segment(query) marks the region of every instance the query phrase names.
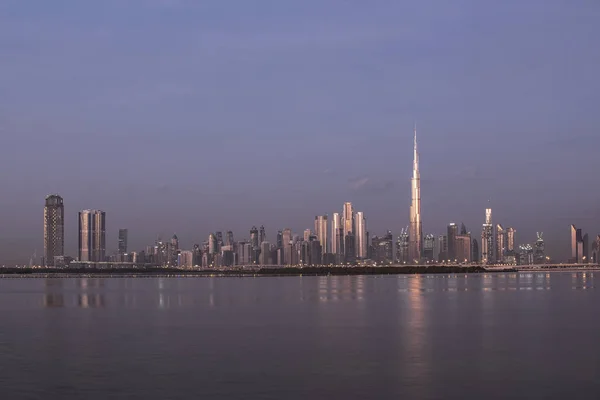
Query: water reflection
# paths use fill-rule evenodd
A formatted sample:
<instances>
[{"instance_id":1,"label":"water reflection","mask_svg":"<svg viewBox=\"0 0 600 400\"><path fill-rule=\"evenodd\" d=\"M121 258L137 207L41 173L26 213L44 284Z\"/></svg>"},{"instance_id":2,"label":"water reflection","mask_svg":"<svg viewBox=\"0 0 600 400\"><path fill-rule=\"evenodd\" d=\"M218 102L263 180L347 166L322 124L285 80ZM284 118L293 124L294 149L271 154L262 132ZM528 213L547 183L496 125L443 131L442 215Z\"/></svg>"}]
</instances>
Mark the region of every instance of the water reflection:
<instances>
[{"instance_id":1,"label":"water reflection","mask_svg":"<svg viewBox=\"0 0 600 400\"><path fill-rule=\"evenodd\" d=\"M353 300L364 301L365 281L365 276L320 276L317 281L318 289L318 300L323 303L328 302L348 301Z\"/></svg>"},{"instance_id":2,"label":"water reflection","mask_svg":"<svg viewBox=\"0 0 600 400\"><path fill-rule=\"evenodd\" d=\"M42 298L42 305L46 308L61 308L65 307L82 308L102 308L106 306L106 301L104 293L96 290L104 287L104 278L89 278L83 277L72 280L59 278L46 278L44 282L45 293ZM70 293L69 286L75 286L74 293Z\"/></svg>"}]
</instances>

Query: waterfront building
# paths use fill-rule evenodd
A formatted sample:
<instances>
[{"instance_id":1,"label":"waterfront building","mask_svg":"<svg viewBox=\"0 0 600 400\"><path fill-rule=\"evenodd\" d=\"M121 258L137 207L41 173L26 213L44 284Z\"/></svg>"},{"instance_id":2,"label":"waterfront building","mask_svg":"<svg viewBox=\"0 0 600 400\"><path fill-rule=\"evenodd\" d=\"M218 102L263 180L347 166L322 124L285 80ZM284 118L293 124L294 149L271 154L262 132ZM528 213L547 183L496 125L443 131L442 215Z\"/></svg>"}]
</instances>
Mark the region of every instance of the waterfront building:
<instances>
[{"instance_id":1,"label":"waterfront building","mask_svg":"<svg viewBox=\"0 0 600 400\"><path fill-rule=\"evenodd\" d=\"M464 235L457 235L455 239L456 247L455 245L456 253L456 262L461 263L472 263L472 243L470 234L466 234Z\"/></svg>"},{"instance_id":2,"label":"waterfront building","mask_svg":"<svg viewBox=\"0 0 600 400\"><path fill-rule=\"evenodd\" d=\"M496 260L499 262L503 262L504 256L506 252L506 232L501 224L496 224Z\"/></svg>"},{"instance_id":3,"label":"waterfront building","mask_svg":"<svg viewBox=\"0 0 600 400\"><path fill-rule=\"evenodd\" d=\"M128 230L126 229L119 229L118 236L118 254L122 256L128 253Z\"/></svg>"},{"instance_id":4,"label":"waterfront building","mask_svg":"<svg viewBox=\"0 0 600 400\"><path fill-rule=\"evenodd\" d=\"M357 259L367 259L367 249L368 245L367 240L366 224L366 220L363 212L357 212L355 215L355 224L356 256Z\"/></svg>"},{"instance_id":5,"label":"waterfront building","mask_svg":"<svg viewBox=\"0 0 600 400\"><path fill-rule=\"evenodd\" d=\"M192 251L181 251L178 255L178 261L177 265L181 268L192 268L194 264L194 255Z\"/></svg>"},{"instance_id":6,"label":"waterfront building","mask_svg":"<svg viewBox=\"0 0 600 400\"><path fill-rule=\"evenodd\" d=\"M514 228L510 227L506 229L506 250L512 252L516 251L515 250L515 239L516 231Z\"/></svg>"},{"instance_id":7,"label":"waterfront building","mask_svg":"<svg viewBox=\"0 0 600 400\"><path fill-rule=\"evenodd\" d=\"M259 263L262 265L267 265L271 264L271 246L269 242L265 241L264 240L261 244L261 250L259 258Z\"/></svg>"},{"instance_id":8,"label":"waterfront building","mask_svg":"<svg viewBox=\"0 0 600 400\"><path fill-rule=\"evenodd\" d=\"M445 235L440 235L438 238L439 247L438 260L440 262L444 262L448 261L448 243L447 236Z\"/></svg>"},{"instance_id":9,"label":"waterfront building","mask_svg":"<svg viewBox=\"0 0 600 400\"><path fill-rule=\"evenodd\" d=\"M232 231L227 231L226 234L225 241L225 245L231 246L234 245L234 236Z\"/></svg>"},{"instance_id":10,"label":"waterfront building","mask_svg":"<svg viewBox=\"0 0 600 400\"><path fill-rule=\"evenodd\" d=\"M546 262L545 255L545 246L543 236L543 232L537 232L537 239L535 243L534 258L535 263L538 264L542 264Z\"/></svg>"},{"instance_id":11,"label":"waterfront building","mask_svg":"<svg viewBox=\"0 0 600 400\"><path fill-rule=\"evenodd\" d=\"M435 236L432 234L428 234L424 236L423 253L423 257L426 261L430 263L435 261L434 251L435 249Z\"/></svg>"},{"instance_id":12,"label":"waterfront building","mask_svg":"<svg viewBox=\"0 0 600 400\"><path fill-rule=\"evenodd\" d=\"M44 217L44 260L42 264L46 266L55 266L55 257L59 257L64 256L64 202L62 196L56 195L50 195L45 198Z\"/></svg>"},{"instance_id":13,"label":"waterfront building","mask_svg":"<svg viewBox=\"0 0 600 400\"><path fill-rule=\"evenodd\" d=\"M452 262L457 262L457 252L456 248L457 246L456 239L458 235L458 226L454 223L450 223L447 228L447 247L448 245L447 258Z\"/></svg>"},{"instance_id":14,"label":"waterfront building","mask_svg":"<svg viewBox=\"0 0 600 400\"><path fill-rule=\"evenodd\" d=\"M212 255L217 254L219 251L217 243L217 238L215 234L211 233L209 236L208 243L208 253Z\"/></svg>"},{"instance_id":15,"label":"waterfront building","mask_svg":"<svg viewBox=\"0 0 600 400\"><path fill-rule=\"evenodd\" d=\"M293 253L292 234L290 229L284 229L282 236L283 242L283 265L292 265L293 257Z\"/></svg>"},{"instance_id":16,"label":"waterfront building","mask_svg":"<svg viewBox=\"0 0 600 400\"><path fill-rule=\"evenodd\" d=\"M472 262L475 263L479 263L480 261L479 245L476 239L474 238L472 241Z\"/></svg>"},{"instance_id":17,"label":"waterfront building","mask_svg":"<svg viewBox=\"0 0 600 400\"><path fill-rule=\"evenodd\" d=\"M582 235L582 230L575 227L575 225L571 225L570 229L571 237L571 258L570 262L577 263L583 263L584 259L584 239ZM587 245L586 248L587 251Z\"/></svg>"},{"instance_id":18,"label":"waterfront building","mask_svg":"<svg viewBox=\"0 0 600 400\"><path fill-rule=\"evenodd\" d=\"M253 226L250 231L250 242L253 249L258 249L259 247L260 242L259 241L259 232L256 226Z\"/></svg>"},{"instance_id":19,"label":"waterfront building","mask_svg":"<svg viewBox=\"0 0 600 400\"><path fill-rule=\"evenodd\" d=\"M84 210L79 213L79 242L78 255L79 261L90 262L105 262L106 240L105 233L106 225L105 212L98 210Z\"/></svg>"},{"instance_id":20,"label":"waterfront building","mask_svg":"<svg viewBox=\"0 0 600 400\"><path fill-rule=\"evenodd\" d=\"M250 265L251 263L252 251L251 244L248 242L243 241L245 242L239 242L237 248L237 264L240 265Z\"/></svg>"},{"instance_id":21,"label":"waterfront building","mask_svg":"<svg viewBox=\"0 0 600 400\"><path fill-rule=\"evenodd\" d=\"M521 265L532 265L534 262L534 257L533 248L530 244L526 244L524 245L520 245L519 248L519 260L518 264Z\"/></svg>"},{"instance_id":22,"label":"waterfront building","mask_svg":"<svg viewBox=\"0 0 600 400\"><path fill-rule=\"evenodd\" d=\"M408 227L401 229L400 236L398 236L396 244L396 262L400 264L405 264L409 263L409 228Z\"/></svg>"},{"instance_id":23,"label":"waterfront building","mask_svg":"<svg viewBox=\"0 0 600 400\"><path fill-rule=\"evenodd\" d=\"M319 242L320 242L323 255L329 252L328 235L328 218L326 214L321 216L315 216L315 233Z\"/></svg>"},{"instance_id":24,"label":"waterfront building","mask_svg":"<svg viewBox=\"0 0 600 400\"><path fill-rule=\"evenodd\" d=\"M600 235L598 235L594 241L592 247L592 253L591 258L592 256L591 262L596 265L600 264Z\"/></svg>"},{"instance_id":25,"label":"waterfront building","mask_svg":"<svg viewBox=\"0 0 600 400\"><path fill-rule=\"evenodd\" d=\"M341 222L341 217L339 213L332 213L331 236L331 253L338 256L338 260L343 253L343 228Z\"/></svg>"},{"instance_id":26,"label":"waterfront building","mask_svg":"<svg viewBox=\"0 0 600 400\"><path fill-rule=\"evenodd\" d=\"M262 224L259 229L259 242L262 246L262 243L266 241L266 230L264 226Z\"/></svg>"},{"instance_id":27,"label":"waterfront building","mask_svg":"<svg viewBox=\"0 0 600 400\"><path fill-rule=\"evenodd\" d=\"M422 231L421 208L420 180L419 161L419 157L417 147L417 133L416 126L415 124L414 135L413 160L413 168L411 182L411 198L410 213L409 236L409 258L411 263L416 263L420 262L422 255Z\"/></svg>"},{"instance_id":28,"label":"waterfront building","mask_svg":"<svg viewBox=\"0 0 600 400\"><path fill-rule=\"evenodd\" d=\"M353 237L352 241L354 242L354 212L352 204L353 203L347 202L343 205L342 215L342 219L343 237L342 242L345 247L346 237L350 235ZM343 253L344 255L348 254L348 250L344 249Z\"/></svg>"},{"instance_id":29,"label":"waterfront building","mask_svg":"<svg viewBox=\"0 0 600 400\"><path fill-rule=\"evenodd\" d=\"M386 235L382 237L374 236L372 240L372 243L374 251L374 260L378 263L384 264L388 264L394 262L393 253L393 237L391 231L387 231Z\"/></svg>"},{"instance_id":30,"label":"waterfront building","mask_svg":"<svg viewBox=\"0 0 600 400\"><path fill-rule=\"evenodd\" d=\"M481 248L481 262L484 264L492 264L495 262L494 253L494 237L492 219L492 212L491 208L487 208L485 214L485 222L482 227Z\"/></svg>"}]
</instances>

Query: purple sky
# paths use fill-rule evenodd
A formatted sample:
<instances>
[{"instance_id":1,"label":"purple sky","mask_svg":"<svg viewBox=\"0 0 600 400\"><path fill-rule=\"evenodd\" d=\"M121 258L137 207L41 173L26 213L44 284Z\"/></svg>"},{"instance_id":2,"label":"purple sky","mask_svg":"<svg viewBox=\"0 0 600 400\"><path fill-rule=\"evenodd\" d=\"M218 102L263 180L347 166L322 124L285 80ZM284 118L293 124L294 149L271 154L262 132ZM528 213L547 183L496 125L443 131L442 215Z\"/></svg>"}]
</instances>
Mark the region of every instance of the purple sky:
<instances>
[{"instance_id":1,"label":"purple sky","mask_svg":"<svg viewBox=\"0 0 600 400\"><path fill-rule=\"evenodd\" d=\"M408 224L413 120L419 124L424 232L443 233L448 222L462 222L479 238L487 200L491 199L495 222L516 227L518 243L535 241L535 231L544 231L549 255L567 258L569 225L574 222L592 236L600 232L600 188L598 184L600 125L600 2L595 0L407 1L154 0L50 1L4 0L0 2L0 185L0 256L5 263L26 262L35 248L42 255L42 213L45 194L58 193L65 197L67 251L76 255L77 211L86 207L106 210L110 251L115 250L118 227L129 227L131 250L141 249L159 235L170 237L175 231L185 247L205 240L210 231L232 229L238 239L248 236L250 226L264 224L272 241L277 229L289 227L298 232L313 226L314 215L339 211L346 200L365 213L371 235L390 229L395 233Z\"/></svg>"}]
</instances>

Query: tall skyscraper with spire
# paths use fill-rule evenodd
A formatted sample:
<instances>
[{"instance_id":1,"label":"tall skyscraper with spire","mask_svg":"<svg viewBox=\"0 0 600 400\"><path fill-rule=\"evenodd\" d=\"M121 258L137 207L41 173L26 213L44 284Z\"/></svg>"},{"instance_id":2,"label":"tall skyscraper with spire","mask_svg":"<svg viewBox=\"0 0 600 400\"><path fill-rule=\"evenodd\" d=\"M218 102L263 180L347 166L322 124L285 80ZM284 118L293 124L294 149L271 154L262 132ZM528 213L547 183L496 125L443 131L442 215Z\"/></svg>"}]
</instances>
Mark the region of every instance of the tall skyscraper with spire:
<instances>
[{"instance_id":1,"label":"tall skyscraper with spire","mask_svg":"<svg viewBox=\"0 0 600 400\"><path fill-rule=\"evenodd\" d=\"M410 214L409 237L409 247L408 252L410 263L420 262L422 255L423 240L422 233L421 206L420 183L419 160L417 146L417 134L416 125L415 123L414 134L413 171L411 181L411 199Z\"/></svg>"}]
</instances>

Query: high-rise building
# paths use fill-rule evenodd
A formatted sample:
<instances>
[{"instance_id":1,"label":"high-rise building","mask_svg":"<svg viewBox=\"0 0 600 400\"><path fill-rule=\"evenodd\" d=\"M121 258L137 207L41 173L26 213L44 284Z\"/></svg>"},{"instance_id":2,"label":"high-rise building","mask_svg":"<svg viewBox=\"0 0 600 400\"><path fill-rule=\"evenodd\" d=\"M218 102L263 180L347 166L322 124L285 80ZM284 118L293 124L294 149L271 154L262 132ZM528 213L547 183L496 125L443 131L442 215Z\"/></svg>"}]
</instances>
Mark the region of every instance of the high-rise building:
<instances>
[{"instance_id":1,"label":"high-rise building","mask_svg":"<svg viewBox=\"0 0 600 400\"><path fill-rule=\"evenodd\" d=\"M545 262L545 246L543 236L543 232L537 232L537 239L535 243L534 258L536 264L544 264Z\"/></svg>"},{"instance_id":2,"label":"high-rise building","mask_svg":"<svg viewBox=\"0 0 600 400\"><path fill-rule=\"evenodd\" d=\"M293 254L292 234L290 229L284 229L282 236L283 242L283 265L292 265L293 258Z\"/></svg>"},{"instance_id":3,"label":"high-rise building","mask_svg":"<svg viewBox=\"0 0 600 400\"><path fill-rule=\"evenodd\" d=\"M194 264L194 255L192 251L181 251L178 255L177 265L181 268L191 268Z\"/></svg>"},{"instance_id":4,"label":"high-rise building","mask_svg":"<svg viewBox=\"0 0 600 400\"><path fill-rule=\"evenodd\" d=\"M346 233L344 237L344 252L345 250L344 258L344 262L349 263L353 263L356 259L356 248L355 250L356 243L356 239L353 233Z\"/></svg>"},{"instance_id":5,"label":"high-rise building","mask_svg":"<svg viewBox=\"0 0 600 400\"><path fill-rule=\"evenodd\" d=\"M597 235L597 236L593 243L592 248L591 262L596 265L600 264L600 235Z\"/></svg>"},{"instance_id":6,"label":"high-rise building","mask_svg":"<svg viewBox=\"0 0 600 400\"><path fill-rule=\"evenodd\" d=\"M354 211L352 205L353 204L349 202L345 202L343 208L342 216L343 236L343 242L345 246L346 240L346 236L350 235L354 236ZM344 250L344 254L347 254L349 252L346 250Z\"/></svg>"},{"instance_id":7,"label":"high-rise building","mask_svg":"<svg viewBox=\"0 0 600 400\"><path fill-rule=\"evenodd\" d=\"M582 234L582 230L575 227L575 225L571 225L570 229L571 235L571 246L572 256L570 262L579 264L584 262L584 247L586 247L586 252L588 247L584 245L584 238Z\"/></svg>"},{"instance_id":8,"label":"high-rise building","mask_svg":"<svg viewBox=\"0 0 600 400\"><path fill-rule=\"evenodd\" d=\"M278 230L277 235L276 243L276 247L279 249L283 248L283 232L280 230Z\"/></svg>"},{"instance_id":9,"label":"high-rise building","mask_svg":"<svg viewBox=\"0 0 600 400\"><path fill-rule=\"evenodd\" d=\"M457 261L456 240L457 235L458 237L458 226L454 223L450 223L447 228L447 239L448 247L447 258L452 262Z\"/></svg>"},{"instance_id":10,"label":"high-rise building","mask_svg":"<svg viewBox=\"0 0 600 400\"><path fill-rule=\"evenodd\" d=\"M266 265L271 264L270 255L270 247L271 247L269 242L265 241L264 241L262 242L261 243L261 250L259 258L259 263L262 265Z\"/></svg>"},{"instance_id":11,"label":"high-rise building","mask_svg":"<svg viewBox=\"0 0 600 400\"><path fill-rule=\"evenodd\" d=\"M413 169L411 181L411 197L410 214L409 237L409 258L411 263L416 263L420 262L422 255L422 231L421 208L420 180L419 161L419 157L417 147L417 135L416 126L415 124L414 135L413 164Z\"/></svg>"},{"instance_id":12,"label":"high-rise building","mask_svg":"<svg viewBox=\"0 0 600 400\"><path fill-rule=\"evenodd\" d=\"M485 223L484 223L482 228L481 259L482 264L492 264L495 262L494 253L494 239L492 219L492 211L489 207L486 211Z\"/></svg>"},{"instance_id":13,"label":"high-rise building","mask_svg":"<svg viewBox=\"0 0 600 400\"><path fill-rule=\"evenodd\" d=\"M238 265L247 265L251 264L251 260L252 252L251 244L248 242L240 242L239 244L238 242L237 255L237 261Z\"/></svg>"},{"instance_id":14,"label":"high-rise building","mask_svg":"<svg viewBox=\"0 0 600 400\"><path fill-rule=\"evenodd\" d=\"M54 266L55 257L64 256L64 205L63 198L58 195L50 195L45 198L44 217L44 260L43 264L46 266Z\"/></svg>"},{"instance_id":15,"label":"high-rise building","mask_svg":"<svg viewBox=\"0 0 600 400\"><path fill-rule=\"evenodd\" d=\"M118 254L122 256L123 255L127 254L128 250L128 230L126 229L119 229L118 236Z\"/></svg>"},{"instance_id":16,"label":"high-rise building","mask_svg":"<svg viewBox=\"0 0 600 400\"><path fill-rule=\"evenodd\" d=\"M234 236L232 231L228 231L226 232L225 245L229 246L233 246L234 244Z\"/></svg>"},{"instance_id":17,"label":"high-rise building","mask_svg":"<svg viewBox=\"0 0 600 400\"><path fill-rule=\"evenodd\" d=\"M423 258L428 262L432 262L435 261L434 251L435 247L435 236L432 234L428 234L424 236L423 254Z\"/></svg>"},{"instance_id":18,"label":"high-rise building","mask_svg":"<svg viewBox=\"0 0 600 400\"><path fill-rule=\"evenodd\" d=\"M448 239L446 235L440 235L438 238L439 247L438 260L440 262L447 262L448 260Z\"/></svg>"},{"instance_id":19,"label":"high-rise building","mask_svg":"<svg viewBox=\"0 0 600 400\"><path fill-rule=\"evenodd\" d=\"M496 229L496 258L498 262L502 262L504 256L506 252L506 232L501 224L497 224Z\"/></svg>"},{"instance_id":20,"label":"high-rise building","mask_svg":"<svg viewBox=\"0 0 600 400\"><path fill-rule=\"evenodd\" d=\"M221 248L224 245L223 236L221 231L219 231L215 232L215 233L218 249L219 252Z\"/></svg>"},{"instance_id":21,"label":"high-rise building","mask_svg":"<svg viewBox=\"0 0 600 400\"><path fill-rule=\"evenodd\" d=\"M533 248L530 244L526 244L524 245L520 245L519 248L519 260L518 264L521 265L532 265L534 262L534 255Z\"/></svg>"},{"instance_id":22,"label":"high-rise building","mask_svg":"<svg viewBox=\"0 0 600 400\"><path fill-rule=\"evenodd\" d=\"M258 249L260 244L259 239L259 232L256 226L253 226L250 231L250 242L253 249Z\"/></svg>"},{"instance_id":23,"label":"high-rise building","mask_svg":"<svg viewBox=\"0 0 600 400\"><path fill-rule=\"evenodd\" d=\"M587 233L583 235L582 240L582 262L584 263L588 263L589 261L589 240L588 235Z\"/></svg>"},{"instance_id":24,"label":"high-rise building","mask_svg":"<svg viewBox=\"0 0 600 400\"><path fill-rule=\"evenodd\" d=\"M409 233L408 228L402 228L400 234L397 239L396 246L396 262L400 264L405 264L409 263L409 256L408 252L409 246Z\"/></svg>"},{"instance_id":25,"label":"high-rise building","mask_svg":"<svg viewBox=\"0 0 600 400\"><path fill-rule=\"evenodd\" d=\"M264 226L262 224L261 227L259 229L259 243L260 243L262 247L262 244L265 240L266 242L266 231Z\"/></svg>"},{"instance_id":26,"label":"high-rise building","mask_svg":"<svg viewBox=\"0 0 600 400\"><path fill-rule=\"evenodd\" d=\"M211 233L209 236L208 243L208 253L211 255L218 254L219 250L217 242L217 238L215 234Z\"/></svg>"},{"instance_id":27,"label":"high-rise building","mask_svg":"<svg viewBox=\"0 0 600 400\"><path fill-rule=\"evenodd\" d=\"M359 259L367 259L367 247L368 249L366 226L366 220L363 212L357 212L355 215L355 236L356 258Z\"/></svg>"},{"instance_id":28,"label":"high-rise building","mask_svg":"<svg viewBox=\"0 0 600 400\"><path fill-rule=\"evenodd\" d=\"M331 232L331 252L338 256L343 254L343 228L341 222L341 218L339 213L333 213L332 217Z\"/></svg>"},{"instance_id":29,"label":"high-rise building","mask_svg":"<svg viewBox=\"0 0 600 400\"><path fill-rule=\"evenodd\" d=\"M79 260L89 262L103 262L105 259L106 244L105 231L106 227L105 216L105 212L98 210L84 210L79 213Z\"/></svg>"},{"instance_id":30,"label":"high-rise building","mask_svg":"<svg viewBox=\"0 0 600 400\"><path fill-rule=\"evenodd\" d=\"M327 224L328 220L327 215L320 216L315 216L315 232L318 240L321 246L322 254L325 254L329 252L328 236L327 231L328 233L328 228Z\"/></svg>"},{"instance_id":31,"label":"high-rise building","mask_svg":"<svg viewBox=\"0 0 600 400\"><path fill-rule=\"evenodd\" d=\"M476 239L473 239L472 242L472 262L474 263L478 263L480 262L479 253L479 245Z\"/></svg>"},{"instance_id":32,"label":"high-rise building","mask_svg":"<svg viewBox=\"0 0 600 400\"><path fill-rule=\"evenodd\" d=\"M471 237L468 233L464 235L457 235L455 239L456 247L455 246L456 252L456 262L461 263L468 263L472 262L472 246Z\"/></svg>"},{"instance_id":33,"label":"high-rise building","mask_svg":"<svg viewBox=\"0 0 600 400\"><path fill-rule=\"evenodd\" d=\"M515 250L515 239L516 231L514 228L510 227L506 229L506 250L510 252L514 252Z\"/></svg>"},{"instance_id":34,"label":"high-rise building","mask_svg":"<svg viewBox=\"0 0 600 400\"><path fill-rule=\"evenodd\" d=\"M374 260L379 263L388 264L394 262L393 253L393 237L391 231L387 231L386 235L382 237L374 236L372 239L372 245L374 249Z\"/></svg>"}]
</instances>

